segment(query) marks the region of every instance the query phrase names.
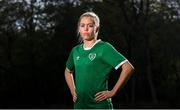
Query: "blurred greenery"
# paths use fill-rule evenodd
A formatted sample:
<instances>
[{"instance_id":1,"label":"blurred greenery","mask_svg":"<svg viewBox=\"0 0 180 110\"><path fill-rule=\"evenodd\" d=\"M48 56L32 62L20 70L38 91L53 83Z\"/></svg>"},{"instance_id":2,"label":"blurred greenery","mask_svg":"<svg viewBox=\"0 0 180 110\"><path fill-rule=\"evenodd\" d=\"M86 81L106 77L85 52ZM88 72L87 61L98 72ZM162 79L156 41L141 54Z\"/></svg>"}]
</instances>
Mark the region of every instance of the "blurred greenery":
<instances>
[{"instance_id":1,"label":"blurred greenery","mask_svg":"<svg viewBox=\"0 0 180 110\"><path fill-rule=\"evenodd\" d=\"M114 108L179 108L180 102L180 48L179 50L180 44L180 4L179 0L0 0L0 108L73 108L73 102L69 90L65 82L64 75L65 64L71 49L79 43L76 31L78 18L83 12L89 11L93 11L99 15L101 21L99 37L101 39L109 42L131 62L135 68L135 72L124 87L113 99ZM111 89L119 76L116 70L112 70L109 80L109 88Z\"/></svg>"}]
</instances>

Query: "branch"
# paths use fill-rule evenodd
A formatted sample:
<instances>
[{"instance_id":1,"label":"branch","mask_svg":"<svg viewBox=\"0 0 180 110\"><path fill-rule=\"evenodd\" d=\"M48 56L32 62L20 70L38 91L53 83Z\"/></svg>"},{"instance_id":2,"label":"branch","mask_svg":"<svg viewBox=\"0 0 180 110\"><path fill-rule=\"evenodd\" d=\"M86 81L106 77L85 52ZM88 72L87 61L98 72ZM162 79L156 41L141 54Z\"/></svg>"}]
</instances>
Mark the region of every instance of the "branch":
<instances>
[{"instance_id":1,"label":"branch","mask_svg":"<svg viewBox=\"0 0 180 110\"><path fill-rule=\"evenodd\" d=\"M126 9L125 4L124 5L125 0L121 0L119 4L120 7L124 17L128 25L129 24L130 25L131 24L130 19L129 19L125 10Z\"/></svg>"},{"instance_id":2,"label":"branch","mask_svg":"<svg viewBox=\"0 0 180 110\"><path fill-rule=\"evenodd\" d=\"M149 15L149 8L150 4L149 0L147 0L146 5L145 15L144 22L145 24L147 22Z\"/></svg>"}]
</instances>

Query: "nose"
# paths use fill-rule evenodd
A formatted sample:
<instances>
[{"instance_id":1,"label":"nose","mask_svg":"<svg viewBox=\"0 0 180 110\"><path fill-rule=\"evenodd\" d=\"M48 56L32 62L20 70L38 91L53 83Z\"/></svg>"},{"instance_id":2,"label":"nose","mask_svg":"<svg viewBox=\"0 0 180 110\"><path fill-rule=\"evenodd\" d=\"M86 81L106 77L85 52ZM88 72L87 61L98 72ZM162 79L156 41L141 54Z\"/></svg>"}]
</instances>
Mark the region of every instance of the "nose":
<instances>
[{"instance_id":1,"label":"nose","mask_svg":"<svg viewBox=\"0 0 180 110\"><path fill-rule=\"evenodd\" d=\"M88 31L88 26L86 25L84 30L87 31Z\"/></svg>"}]
</instances>

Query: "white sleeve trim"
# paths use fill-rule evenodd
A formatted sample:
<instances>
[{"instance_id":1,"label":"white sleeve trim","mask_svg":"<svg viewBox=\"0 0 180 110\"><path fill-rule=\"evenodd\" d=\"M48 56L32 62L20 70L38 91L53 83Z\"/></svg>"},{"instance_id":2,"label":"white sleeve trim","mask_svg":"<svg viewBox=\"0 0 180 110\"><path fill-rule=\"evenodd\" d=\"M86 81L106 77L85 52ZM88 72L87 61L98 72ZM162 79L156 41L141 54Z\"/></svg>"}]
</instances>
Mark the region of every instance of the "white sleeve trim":
<instances>
[{"instance_id":1,"label":"white sleeve trim","mask_svg":"<svg viewBox=\"0 0 180 110\"><path fill-rule=\"evenodd\" d=\"M116 70L122 65L127 62L129 61L127 59L118 64L115 68Z\"/></svg>"},{"instance_id":2,"label":"white sleeve trim","mask_svg":"<svg viewBox=\"0 0 180 110\"><path fill-rule=\"evenodd\" d=\"M66 67L66 70L71 73L73 73L73 71L70 71L70 69Z\"/></svg>"}]
</instances>

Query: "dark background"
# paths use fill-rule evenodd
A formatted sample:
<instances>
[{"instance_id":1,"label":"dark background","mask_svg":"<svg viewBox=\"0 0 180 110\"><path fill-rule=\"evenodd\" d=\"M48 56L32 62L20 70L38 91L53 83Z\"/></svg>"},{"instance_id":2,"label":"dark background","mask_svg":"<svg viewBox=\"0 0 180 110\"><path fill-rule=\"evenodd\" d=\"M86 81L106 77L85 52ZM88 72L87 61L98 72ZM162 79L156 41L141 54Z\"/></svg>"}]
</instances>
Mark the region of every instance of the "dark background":
<instances>
[{"instance_id":1,"label":"dark background","mask_svg":"<svg viewBox=\"0 0 180 110\"><path fill-rule=\"evenodd\" d=\"M180 108L180 48L180 0L94 0L10 0L0 0L0 108L73 108L73 103L72 98L69 90L65 82L64 75L65 64L70 51L74 46L78 44L78 39L76 33L78 17L83 13L92 10L100 16L101 24L99 38L110 43L130 61L135 68L135 72L121 91L113 98L114 108ZM109 81L109 87L112 88L119 76L119 72L112 70Z\"/></svg>"}]
</instances>

